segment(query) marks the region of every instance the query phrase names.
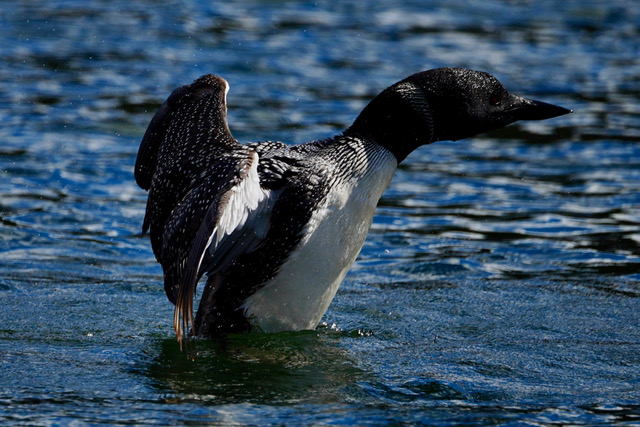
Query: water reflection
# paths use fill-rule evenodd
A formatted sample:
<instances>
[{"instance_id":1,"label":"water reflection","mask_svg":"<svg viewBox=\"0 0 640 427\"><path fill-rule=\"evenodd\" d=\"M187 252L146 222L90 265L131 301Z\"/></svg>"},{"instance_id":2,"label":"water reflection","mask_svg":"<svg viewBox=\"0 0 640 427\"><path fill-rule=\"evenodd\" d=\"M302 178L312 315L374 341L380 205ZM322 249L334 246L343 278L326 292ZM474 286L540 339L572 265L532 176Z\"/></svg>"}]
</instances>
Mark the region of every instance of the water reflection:
<instances>
[{"instance_id":1,"label":"water reflection","mask_svg":"<svg viewBox=\"0 0 640 427\"><path fill-rule=\"evenodd\" d=\"M368 373L360 369L345 350L341 348L336 336L337 332L329 333L307 331L298 333L285 333L273 335L248 335L230 336L222 342L199 340L189 342L190 347L186 352L180 349L175 339L169 339L156 342L146 352L151 358L143 373L160 393L173 393L178 400L195 400L215 404L239 403L280 404L317 404L343 402L349 388L369 377Z\"/></svg>"}]
</instances>

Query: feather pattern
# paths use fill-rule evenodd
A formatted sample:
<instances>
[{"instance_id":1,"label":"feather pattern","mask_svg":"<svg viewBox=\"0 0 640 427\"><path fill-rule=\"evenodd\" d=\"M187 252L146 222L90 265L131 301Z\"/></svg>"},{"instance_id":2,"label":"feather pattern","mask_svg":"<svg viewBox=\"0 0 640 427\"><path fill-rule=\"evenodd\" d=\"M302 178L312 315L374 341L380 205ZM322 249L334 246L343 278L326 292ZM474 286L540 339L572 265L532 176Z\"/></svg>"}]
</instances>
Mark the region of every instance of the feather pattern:
<instances>
[{"instance_id":1,"label":"feather pattern","mask_svg":"<svg viewBox=\"0 0 640 427\"><path fill-rule=\"evenodd\" d=\"M236 231L246 229L264 229L265 227L258 224L264 219L258 217L257 213L263 212L271 191L261 188L257 172L257 166L259 162L258 154L253 150L248 161L239 163L239 175L241 179L225 193L219 197L226 203L212 205L199 228L189 253L186 263L182 281L179 289L174 316L174 328L180 341L189 325L193 323L193 300L198 280L203 273L201 266L207 252L223 254L228 253L232 247L243 248L245 252L253 250L254 245L240 245L237 238L233 240L234 245L229 245L228 249L218 251L220 244ZM234 256L239 256L240 252L234 252ZM254 237L260 237L260 234L254 233ZM250 217L251 224L246 223Z\"/></svg>"}]
</instances>

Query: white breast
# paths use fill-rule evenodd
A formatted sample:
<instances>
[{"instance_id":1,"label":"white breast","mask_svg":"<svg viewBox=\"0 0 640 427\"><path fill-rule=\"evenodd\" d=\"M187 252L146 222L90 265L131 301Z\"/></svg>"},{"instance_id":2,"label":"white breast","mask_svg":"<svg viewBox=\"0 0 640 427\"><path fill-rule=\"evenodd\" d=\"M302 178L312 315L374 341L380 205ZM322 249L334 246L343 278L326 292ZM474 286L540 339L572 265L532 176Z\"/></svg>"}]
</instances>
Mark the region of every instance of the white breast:
<instances>
[{"instance_id":1,"label":"white breast","mask_svg":"<svg viewBox=\"0 0 640 427\"><path fill-rule=\"evenodd\" d=\"M316 327L327 309L344 277L360 251L365 240L379 199L389 184L397 166L396 158L385 149L381 149L369 164L360 164L353 177L332 189L322 206L314 212L306 228L304 238L281 268L277 276L244 302L245 314L252 324L265 332L311 329Z\"/></svg>"}]
</instances>

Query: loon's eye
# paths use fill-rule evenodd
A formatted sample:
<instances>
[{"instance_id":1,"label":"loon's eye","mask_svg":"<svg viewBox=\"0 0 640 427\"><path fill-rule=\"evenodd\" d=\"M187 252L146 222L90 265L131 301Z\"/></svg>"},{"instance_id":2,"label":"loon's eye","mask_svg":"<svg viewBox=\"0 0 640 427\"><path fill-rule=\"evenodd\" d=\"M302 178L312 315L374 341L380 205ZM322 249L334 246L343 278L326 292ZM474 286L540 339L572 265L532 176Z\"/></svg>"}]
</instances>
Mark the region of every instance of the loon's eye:
<instances>
[{"instance_id":1,"label":"loon's eye","mask_svg":"<svg viewBox=\"0 0 640 427\"><path fill-rule=\"evenodd\" d=\"M499 95L494 95L491 97L490 104L494 106L499 105L502 99L501 98Z\"/></svg>"}]
</instances>

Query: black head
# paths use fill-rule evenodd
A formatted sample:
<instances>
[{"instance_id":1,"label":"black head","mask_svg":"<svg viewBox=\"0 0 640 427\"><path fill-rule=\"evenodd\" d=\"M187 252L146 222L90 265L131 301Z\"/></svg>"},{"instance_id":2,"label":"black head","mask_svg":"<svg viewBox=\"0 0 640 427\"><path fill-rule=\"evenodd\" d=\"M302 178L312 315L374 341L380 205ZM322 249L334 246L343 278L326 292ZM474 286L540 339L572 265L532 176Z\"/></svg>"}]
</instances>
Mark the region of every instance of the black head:
<instances>
[{"instance_id":1,"label":"black head","mask_svg":"<svg viewBox=\"0 0 640 427\"><path fill-rule=\"evenodd\" d=\"M440 68L415 74L387 88L368 105L345 134L350 135L358 135L375 141L389 149L401 161L411 152L422 145L441 140L457 140L473 136L480 133L500 128L519 120L542 120L570 113L568 109L545 103L526 99L509 93L496 78L487 73L458 68Z\"/></svg>"}]
</instances>

